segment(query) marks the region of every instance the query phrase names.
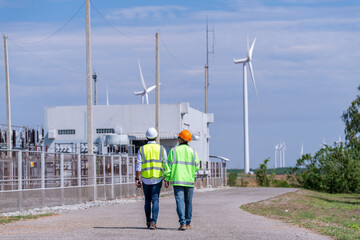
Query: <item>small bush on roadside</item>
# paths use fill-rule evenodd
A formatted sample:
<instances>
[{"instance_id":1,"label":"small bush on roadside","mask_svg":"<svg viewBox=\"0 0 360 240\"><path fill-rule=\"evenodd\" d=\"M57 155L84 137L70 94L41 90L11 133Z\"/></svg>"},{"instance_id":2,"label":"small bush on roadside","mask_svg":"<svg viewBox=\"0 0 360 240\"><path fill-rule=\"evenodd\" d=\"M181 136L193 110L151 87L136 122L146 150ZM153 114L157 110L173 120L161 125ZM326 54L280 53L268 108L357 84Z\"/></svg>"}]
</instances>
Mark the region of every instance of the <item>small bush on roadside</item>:
<instances>
[{"instance_id":1,"label":"small bush on roadside","mask_svg":"<svg viewBox=\"0 0 360 240\"><path fill-rule=\"evenodd\" d=\"M292 186L287 182L287 181L283 179L277 180L278 179L273 179L272 182L272 186L275 187L281 187L288 188Z\"/></svg>"},{"instance_id":2,"label":"small bush on roadside","mask_svg":"<svg viewBox=\"0 0 360 240\"><path fill-rule=\"evenodd\" d=\"M259 186L264 186L269 187L272 179L272 176L268 176L267 173L267 163L269 160L269 158L268 158L264 160L264 161L260 166L258 170L256 170L256 180Z\"/></svg>"},{"instance_id":3,"label":"small bush on roadside","mask_svg":"<svg viewBox=\"0 0 360 240\"><path fill-rule=\"evenodd\" d=\"M228 182L229 186L236 186L237 173L229 173Z\"/></svg>"}]
</instances>

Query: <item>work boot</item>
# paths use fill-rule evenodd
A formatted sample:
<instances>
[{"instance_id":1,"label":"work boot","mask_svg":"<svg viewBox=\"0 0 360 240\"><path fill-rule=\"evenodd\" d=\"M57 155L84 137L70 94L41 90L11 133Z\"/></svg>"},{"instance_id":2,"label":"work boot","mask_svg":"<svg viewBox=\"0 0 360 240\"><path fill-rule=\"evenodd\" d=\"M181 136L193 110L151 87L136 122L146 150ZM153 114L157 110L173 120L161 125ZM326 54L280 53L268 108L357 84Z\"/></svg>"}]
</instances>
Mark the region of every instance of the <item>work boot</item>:
<instances>
[{"instance_id":1,"label":"work boot","mask_svg":"<svg viewBox=\"0 0 360 240\"><path fill-rule=\"evenodd\" d=\"M187 229L185 224L182 224L178 229L178 230L182 230L182 231Z\"/></svg>"},{"instance_id":2,"label":"work boot","mask_svg":"<svg viewBox=\"0 0 360 240\"><path fill-rule=\"evenodd\" d=\"M193 228L192 224L187 224L186 227L186 229L192 229Z\"/></svg>"},{"instance_id":3,"label":"work boot","mask_svg":"<svg viewBox=\"0 0 360 240\"><path fill-rule=\"evenodd\" d=\"M151 222L149 228L149 229L153 230L157 229L156 224L157 223Z\"/></svg>"}]
</instances>

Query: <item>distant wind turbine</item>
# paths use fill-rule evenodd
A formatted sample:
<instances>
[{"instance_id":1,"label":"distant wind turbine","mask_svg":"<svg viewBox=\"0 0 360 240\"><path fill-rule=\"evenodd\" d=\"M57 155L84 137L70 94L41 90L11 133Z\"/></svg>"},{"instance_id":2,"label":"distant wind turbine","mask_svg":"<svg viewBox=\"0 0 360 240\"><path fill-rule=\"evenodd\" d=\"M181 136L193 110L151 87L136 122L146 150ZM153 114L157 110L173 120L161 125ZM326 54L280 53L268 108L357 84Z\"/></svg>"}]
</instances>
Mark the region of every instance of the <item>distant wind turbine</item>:
<instances>
[{"instance_id":1,"label":"distant wind turbine","mask_svg":"<svg viewBox=\"0 0 360 240\"><path fill-rule=\"evenodd\" d=\"M284 141L283 143L282 151L283 155L283 166L282 166L284 169L285 165L285 157L286 145Z\"/></svg>"},{"instance_id":2,"label":"distant wind turbine","mask_svg":"<svg viewBox=\"0 0 360 240\"><path fill-rule=\"evenodd\" d=\"M243 63L243 95L244 102L243 100L244 108L244 169L245 173L249 173L249 167L250 163L249 156L249 141L248 120L248 97L247 84L246 65L248 64L256 94L258 96L252 65L252 55L256 38L255 38L249 50L249 42L247 38L247 57L242 59L234 59L234 63L237 64Z\"/></svg>"},{"instance_id":3,"label":"distant wind turbine","mask_svg":"<svg viewBox=\"0 0 360 240\"><path fill-rule=\"evenodd\" d=\"M300 158L303 156L303 151L304 153L303 148L303 144L301 145Z\"/></svg>"},{"instance_id":4,"label":"distant wind turbine","mask_svg":"<svg viewBox=\"0 0 360 240\"><path fill-rule=\"evenodd\" d=\"M109 102L108 89L108 84L106 84L106 105L109 106Z\"/></svg>"},{"instance_id":5,"label":"distant wind turbine","mask_svg":"<svg viewBox=\"0 0 360 240\"><path fill-rule=\"evenodd\" d=\"M141 95L141 101L143 105L144 103L144 96L146 100L146 104L149 104L148 95L148 93L152 91L152 90L156 88L156 85L154 85L148 88L146 88L146 85L144 80L140 63L139 59L138 58L138 63L139 67L140 75L142 83L143 91L135 92L133 93L136 95Z\"/></svg>"},{"instance_id":6,"label":"distant wind turbine","mask_svg":"<svg viewBox=\"0 0 360 240\"><path fill-rule=\"evenodd\" d=\"M275 160L275 170L277 167L277 152L279 149L279 144L278 144L274 146L274 150Z\"/></svg>"}]
</instances>

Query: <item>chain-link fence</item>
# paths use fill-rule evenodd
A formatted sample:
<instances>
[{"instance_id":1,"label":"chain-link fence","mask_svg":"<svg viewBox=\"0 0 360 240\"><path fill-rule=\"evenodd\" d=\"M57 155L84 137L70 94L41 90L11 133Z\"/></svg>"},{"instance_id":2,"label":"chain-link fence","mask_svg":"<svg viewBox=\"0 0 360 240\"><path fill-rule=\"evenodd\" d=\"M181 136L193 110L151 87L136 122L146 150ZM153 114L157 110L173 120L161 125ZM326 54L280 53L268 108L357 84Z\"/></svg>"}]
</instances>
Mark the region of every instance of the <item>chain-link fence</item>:
<instances>
[{"instance_id":1,"label":"chain-link fence","mask_svg":"<svg viewBox=\"0 0 360 240\"><path fill-rule=\"evenodd\" d=\"M136 188L135 183L135 176L136 156L128 155L91 155L24 151L8 150L0 151L0 212L8 212L36 208L66 205L99 200L107 200L137 196L143 194L141 189ZM196 184L198 188L211 186L216 187L226 185L226 169L221 162L211 162L211 169L206 170L209 174L198 176ZM171 191L172 189L162 188L162 191Z\"/></svg>"}]
</instances>

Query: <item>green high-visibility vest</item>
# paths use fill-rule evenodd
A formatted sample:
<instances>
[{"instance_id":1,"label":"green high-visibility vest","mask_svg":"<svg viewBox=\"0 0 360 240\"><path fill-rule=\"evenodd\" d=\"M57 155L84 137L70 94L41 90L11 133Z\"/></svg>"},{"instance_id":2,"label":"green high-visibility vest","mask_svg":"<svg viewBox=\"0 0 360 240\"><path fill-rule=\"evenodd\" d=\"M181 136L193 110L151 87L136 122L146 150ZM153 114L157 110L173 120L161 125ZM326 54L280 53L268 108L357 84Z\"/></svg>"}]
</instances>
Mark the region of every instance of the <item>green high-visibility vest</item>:
<instances>
[{"instance_id":1,"label":"green high-visibility vest","mask_svg":"<svg viewBox=\"0 0 360 240\"><path fill-rule=\"evenodd\" d=\"M158 144L154 143L150 143L145 145L140 148L140 152L142 159L142 177L145 178L158 178L162 177L163 173L163 163L164 159L163 157L164 147Z\"/></svg>"},{"instance_id":2,"label":"green high-visibility vest","mask_svg":"<svg viewBox=\"0 0 360 240\"><path fill-rule=\"evenodd\" d=\"M170 180L171 185L175 186L179 186L194 187L195 177L195 173L199 170L200 164L198 156L196 152L190 147L186 144L183 144L176 147L172 148L169 153L167 161L164 161L164 172L165 180L168 181Z\"/></svg>"}]
</instances>

